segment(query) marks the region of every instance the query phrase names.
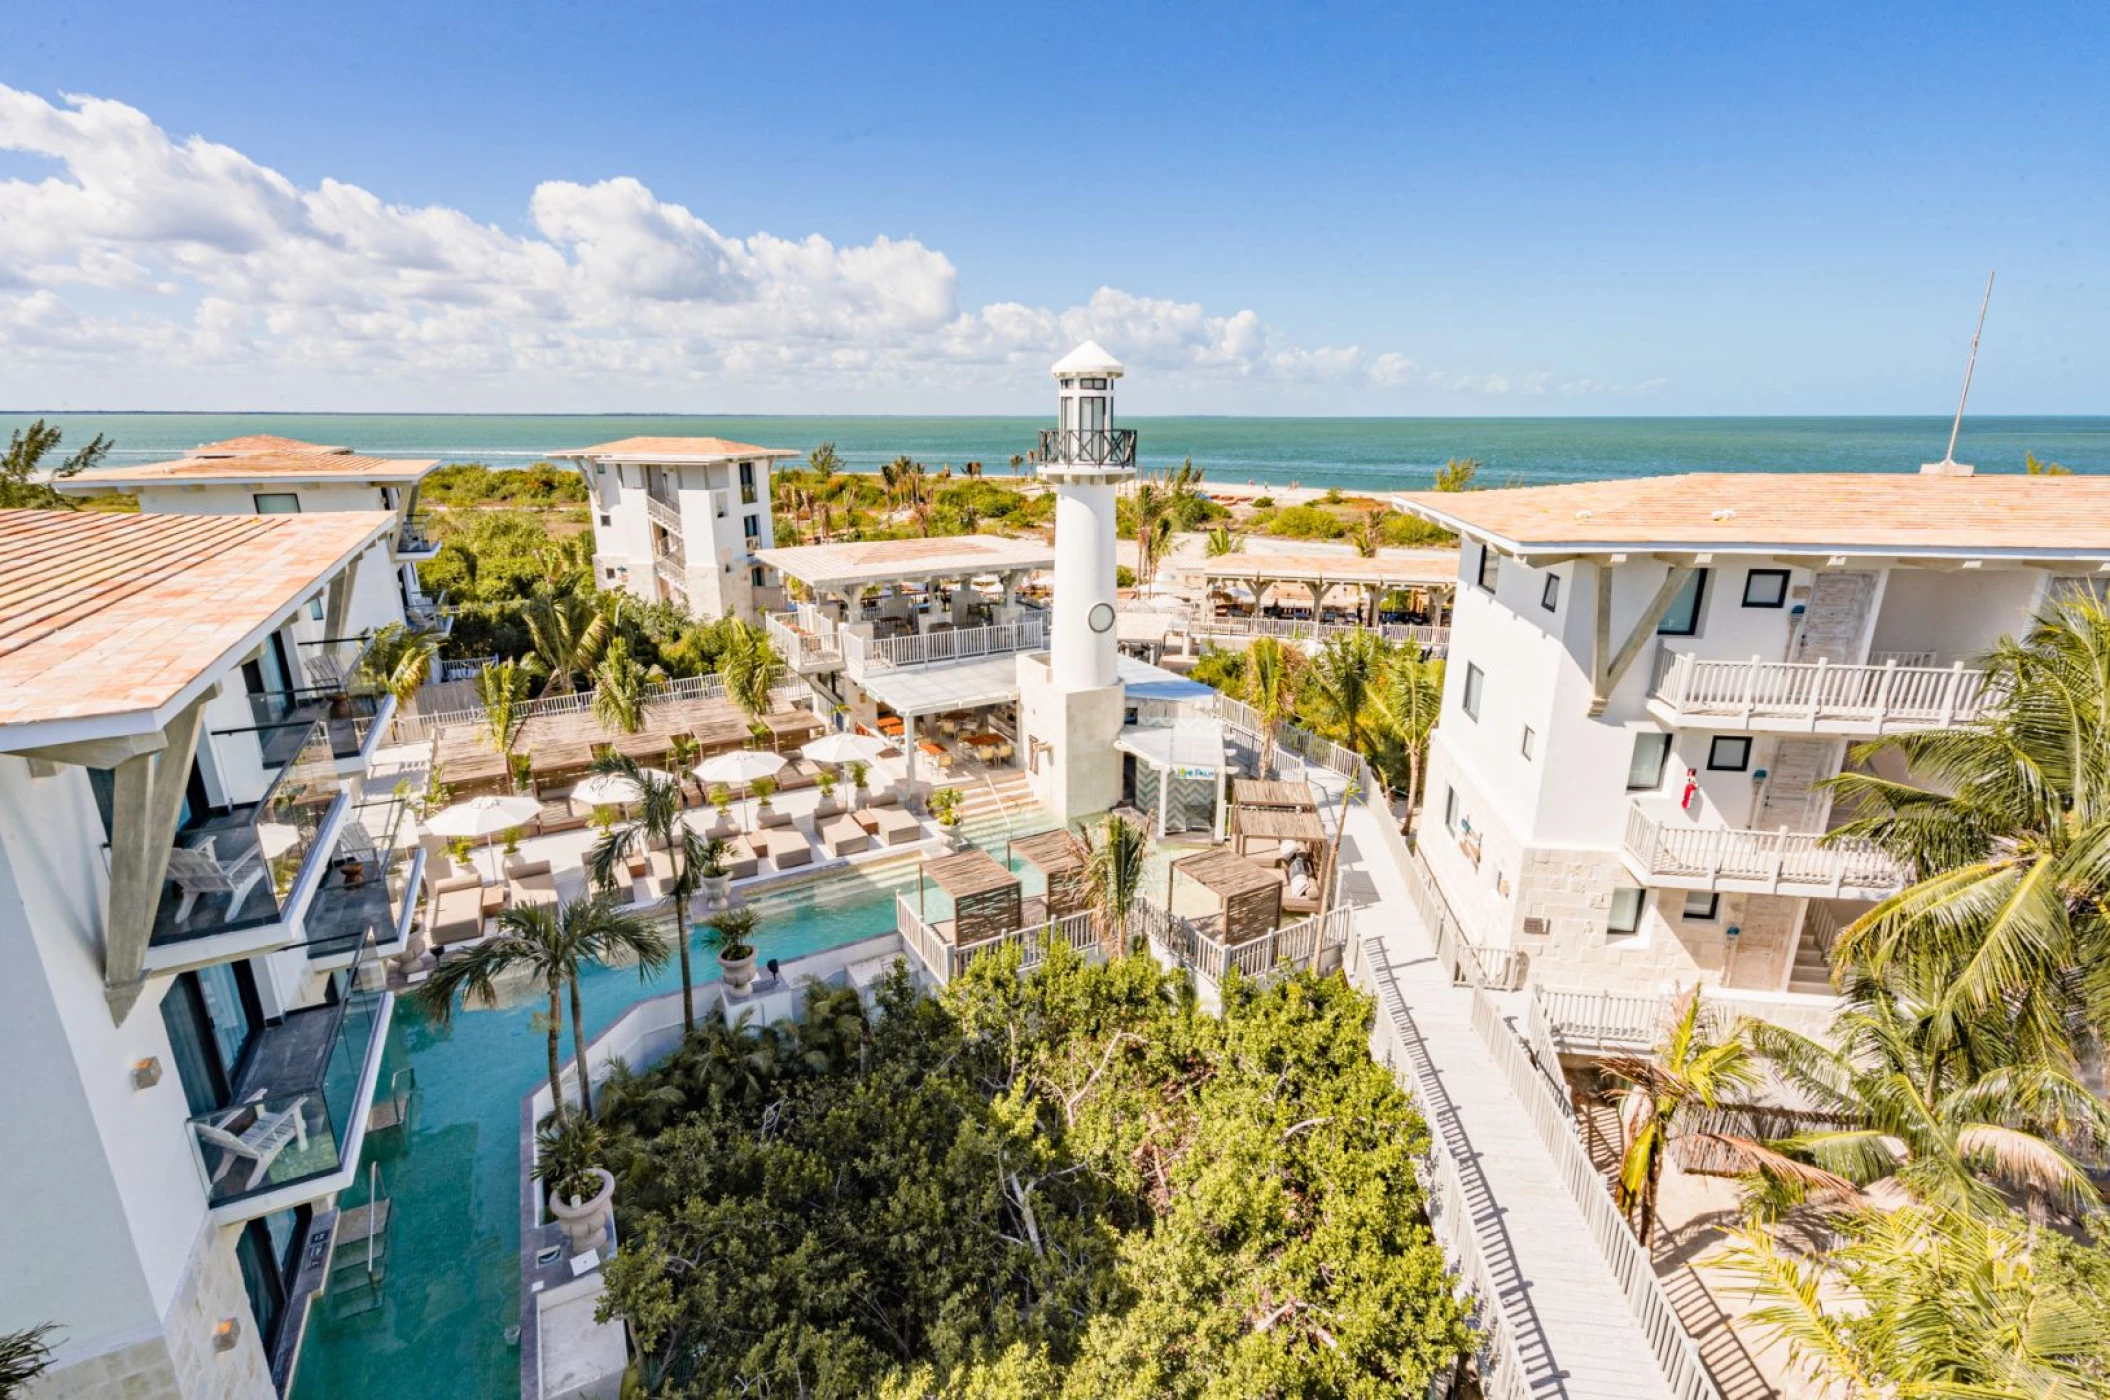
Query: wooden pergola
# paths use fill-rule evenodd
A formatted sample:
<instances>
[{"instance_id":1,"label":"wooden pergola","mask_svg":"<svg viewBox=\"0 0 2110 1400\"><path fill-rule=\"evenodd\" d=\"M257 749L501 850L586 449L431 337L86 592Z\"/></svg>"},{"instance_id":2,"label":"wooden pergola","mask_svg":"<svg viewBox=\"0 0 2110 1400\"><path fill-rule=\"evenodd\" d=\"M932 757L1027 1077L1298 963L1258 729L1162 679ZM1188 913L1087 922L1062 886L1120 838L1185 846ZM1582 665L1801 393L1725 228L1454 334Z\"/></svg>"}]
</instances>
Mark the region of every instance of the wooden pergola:
<instances>
[{"instance_id":1,"label":"wooden pergola","mask_svg":"<svg viewBox=\"0 0 2110 1400\"><path fill-rule=\"evenodd\" d=\"M1231 783L1231 800L1235 808L1258 809L1272 809L1316 812L1318 804L1315 793L1308 781L1287 781L1251 778L1236 778Z\"/></svg>"},{"instance_id":2,"label":"wooden pergola","mask_svg":"<svg viewBox=\"0 0 2110 1400\"><path fill-rule=\"evenodd\" d=\"M1206 912L1205 917L1220 916L1222 924L1220 941L1228 946L1261 936L1274 929L1280 921L1283 884L1276 874L1224 848L1211 848L1173 861L1168 872L1168 901L1174 913L1182 913L1182 901L1176 891L1174 877L1184 876L1213 902L1215 908Z\"/></svg>"},{"instance_id":3,"label":"wooden pergola","mask_svg":"<svg viewBox=\"0 0 2110 1400\"><path fill-rule=\"evenodd\" d=\"M1233 846L1242 854L1261 852L1273 856L1285 840L1300 844L1311 854L1315 868L1322 863L1328 837L1324 824L1315 810L1234 806L1231 815L1230 830Z\"/></svg>"},{"instance_id":4,"label":"wooden pergola","mask_svg":"<svg viewBox=\"0 0 2110 1400\"><path fill-rule=\"evenodd\" d=\"M1088 903L1088 891L1085 880L1086 852L1080 840L1067 829L1058 828L1014 839L1009 844L1009 850L1042 873L1046 886L1046 918L1053 919L1084 911Z\"/></svg>"},{"instance_id":5,"label":"wooden pergola","mask_svg":"<svg viewBox=\"0 0 2110 1400\"><path fill-rule=\"evenodd\" d=\"M975 847L963 852L922 863L918 883L918 916L924 917L926 884L935 884L953 905L952 919L927 922L954 946L965 946L1006 934L1022 927L1021 888L1019 878L982 850Z\"/></svg>"}]
</instances>

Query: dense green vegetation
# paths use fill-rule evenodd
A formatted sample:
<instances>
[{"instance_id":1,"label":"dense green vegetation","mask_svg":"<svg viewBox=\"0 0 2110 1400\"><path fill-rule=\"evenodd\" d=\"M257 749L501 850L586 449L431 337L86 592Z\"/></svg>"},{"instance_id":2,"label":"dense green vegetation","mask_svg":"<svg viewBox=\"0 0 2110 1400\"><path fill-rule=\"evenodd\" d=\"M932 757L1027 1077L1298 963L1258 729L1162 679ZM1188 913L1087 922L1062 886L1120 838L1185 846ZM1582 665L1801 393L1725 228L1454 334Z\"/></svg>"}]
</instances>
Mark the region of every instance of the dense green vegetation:
<instances>
[{"instance_id":1,"label":"dense green vegetation","mask_svg":"<svg viewBox=\"0 0 2110 1400\"><path fill-rule=\"evenodd\" d=\"M49 484L45 477L64 479L99 465L113 445L100 434L70 455L50 461L62 442L62 430L39 419L26 428L12 431L5 455L0 457L0 508L71 509L76 503Z\"/></svg>"},{"instance_id":2,"label":"dense green vegetation","mask_svg":"<svg viewBox=\"0 0 2110 1400\"><path fill-rule=\"evenodd\" d=\"M1092 1397L1421 1395L1471 1342L1467 1324L1422 1219L1414 1165L1426 1131L1393 1080L1367 1053L1370 1003L1337 978L1297 977L1264 992L1234 985L1221 1019L1197 1012L1181 978L1139 954L1092 966L1059 943L1039 972L1021 978L1017 951L982 958L932 1000L897 968L868 1012L853 992L812 988L801 1020L759 1028L707 1023L665 1064L644 1075L616 1074L599 1093L605 1160L616 1174L624 1250L609 1264L606 1308L629 1321L645 1389L667 1395Z\"/></svg>"},{"instance_id":3,"label":"dense green vegetation","mask_svg":"<svg viewBox=\"0 0 2110 1400\"><path fill-rule=\"evenodd\" d=\"M575 469L539 461L525 468L493 470L477 463L447 465L434 470L424 479L419 496L426 503L460 507L502 505L545 507L587 504L586 483Z\"/></svg>"}]
</instances>

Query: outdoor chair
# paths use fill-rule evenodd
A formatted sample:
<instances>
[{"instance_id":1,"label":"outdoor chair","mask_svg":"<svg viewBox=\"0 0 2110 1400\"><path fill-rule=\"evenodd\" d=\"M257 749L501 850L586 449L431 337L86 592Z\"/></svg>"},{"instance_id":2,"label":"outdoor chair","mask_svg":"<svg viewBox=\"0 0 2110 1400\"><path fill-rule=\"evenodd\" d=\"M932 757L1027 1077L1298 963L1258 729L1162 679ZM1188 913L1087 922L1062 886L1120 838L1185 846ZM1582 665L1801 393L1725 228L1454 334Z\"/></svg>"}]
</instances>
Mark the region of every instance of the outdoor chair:
<instances>
[{"instance_id":1,"label":"outdoor chair","mask_svg":"<svg viewBox=\"0 0 2110 1400\"><path fill-rule=\"evenodd\" d=\"M217 1183L240 1158L253 1164L242 1190L253 1189L288 1145L296 1143L305 1151L308 1133L300 1112L306 1101L305 1096L295 1099L286 1109L274 1112L254 1111L254 1121L239 1134L229 1131L229 1126L252 1107L244 1104L220 1116L217 1122L201 1120L196 1126L200 1140L224 1154L211 1179Z\"/></svg>"},{"instance_id":2,"label":"outdoor chair","mask_svg":"<svg viewBox=\"0 0 2110 1400\"><path fill-rule=\"evenodd\" d=\"M231 863L222 864L215 851L216 837L209 836L195 847L179 847L170 851L168 878L176 883L181 894L174 918L179 924L189 916L200 896L209 893L224 893L229 896L227 908L230 916L265 874L260 848L253 847Z\"/></svg>"},{"instance_id":3,"label":"outdoor chair","mask_svg":"<svg viewBox=\"0 0 2110 1400\"><path fill-rule=\"evenodd\" d=\"M451 944L468 941L481 935L483 926L483 883L480 876L471 872L443 879L434 886L430 935L430 942L435 951Z\"/></svg>"},{"instance_id":4,"label":"outdoor chair","mask_svg":"<svg viewBox=\"0 0 2110 1400\"><path fill-rule=\"evenodd\" d=\"M870 839L863 827L849 817L837 815L819 824L817 834L820 841L829 856L839 858L864 851L869 847Z\"/></svg>"},{"instance_id":5,"label":"outdoor chair","mask_svg":"<svg viewBox=\"0 0 2110 1400\"><path fill-rule=\"evenodd\" d=\"M868 814L873 835L883 844L892 845L915 841L922 836L922 826L914 816L896 806L871 810Z\"/></svg>"},{"instance_id":6,"label":"outdoor chair","mask_svg":"<svg viewBox=\"0 0 2110 1400\"><path fill-rule=\"evenodd\" d=\"M783 871L809 864L813 858L813 850L806 838L793 827L764 832L761 837L766 843L766 853L776 871Z\"/></svg>"},{"instance_id":7,"label":"outdoor chair","mask_svg":"<svg viewBox=\"0 0 2110 1400\"><path fill-rule=\"evenodd\" d=\"M555 878L549 860L533 862L508 862L505 869L508 890L512 906L553 905L558 901Z\"/></svg>"}]
</instances>

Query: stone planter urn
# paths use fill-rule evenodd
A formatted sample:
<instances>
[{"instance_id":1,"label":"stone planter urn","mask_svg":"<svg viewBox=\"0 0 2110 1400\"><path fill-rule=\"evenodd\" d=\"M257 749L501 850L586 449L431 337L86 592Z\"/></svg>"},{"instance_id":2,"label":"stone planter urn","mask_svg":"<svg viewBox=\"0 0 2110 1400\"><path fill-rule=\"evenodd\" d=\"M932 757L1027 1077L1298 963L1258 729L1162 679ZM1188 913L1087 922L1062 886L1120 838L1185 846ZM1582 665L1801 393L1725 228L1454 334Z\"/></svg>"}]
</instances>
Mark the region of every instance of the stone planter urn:
<instances>
[{"instance_id":1,"label":"stone planter urn","mask_svg":"<svg viewBox=\"0 0 2110 1400\"><path fill-rule=\"evenodd\" d=\"M723 908L729 905L732 876L727 875L719 876L704 876L700 878L700 887L706 906L710 908Z\"/></svg>"},{"instance_id":2,"label":"stone planter urn","mask_svg":"<svg viewBox=\"0 0 2110 1400\"><path fill-rule=\"evenodd\" d=\"M941 834L947 848L956 852L963 851L971 844L958 823L949 824L941 824Z\"/></svg>"},{"instance_id":3,"label":"stone planter urn","mask_svg":"<svg viewBox=\"0 0 2110 1400\"><path fill-rule=\"evenodd\" d=\"M590 1198L566 1200L557 1192L551 1192L548 1204L551 1212L559 1223L567 1241L570 1255L575 1257L592 1250L604 1254L609 1244L612 1221L611 1201L616 1184L613 1175L599 1166L590 1170L599 1183L599 1188Z\"/></svg>"},{"instance_id":4,"label":"stone planter urn","mask_svg":"<svg viewBox=\"0 0 2110 1400\"><path fill-rule=\"evenodd\" d=\"M717 956L724 985L731 992L744 993L754 978L755 958L753 951L741 958L731 958L720 952Z\"/></svg>"}]
</instances>

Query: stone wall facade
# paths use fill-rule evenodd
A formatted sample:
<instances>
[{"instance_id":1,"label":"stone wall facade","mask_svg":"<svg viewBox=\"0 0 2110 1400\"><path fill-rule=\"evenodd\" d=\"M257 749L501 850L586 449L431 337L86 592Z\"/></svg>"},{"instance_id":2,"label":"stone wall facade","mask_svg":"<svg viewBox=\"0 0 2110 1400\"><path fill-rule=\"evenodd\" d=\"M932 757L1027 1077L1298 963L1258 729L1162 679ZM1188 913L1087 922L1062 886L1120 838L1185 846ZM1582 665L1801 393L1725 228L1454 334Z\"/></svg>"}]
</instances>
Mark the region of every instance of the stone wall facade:
<instances>
[{"instance_id":1,"label":"stone wall facade","mask_svg":"<svg viewBox=\"0 0 2110 1400\"><path fill-rule=\"evenodd\" d=\"M276 1400L269 1366L234 1251L241 1227L216 1227L206 1223L158 1335L120 1343L89 1356L70 1356L60 1336L60 1364L29 1388L24 1400L269 1400ZM240 1330L234 1346L224 1352L215 1349L213 1331L223 1319L232 1319Z\"/></svg>"}]
</instances>

